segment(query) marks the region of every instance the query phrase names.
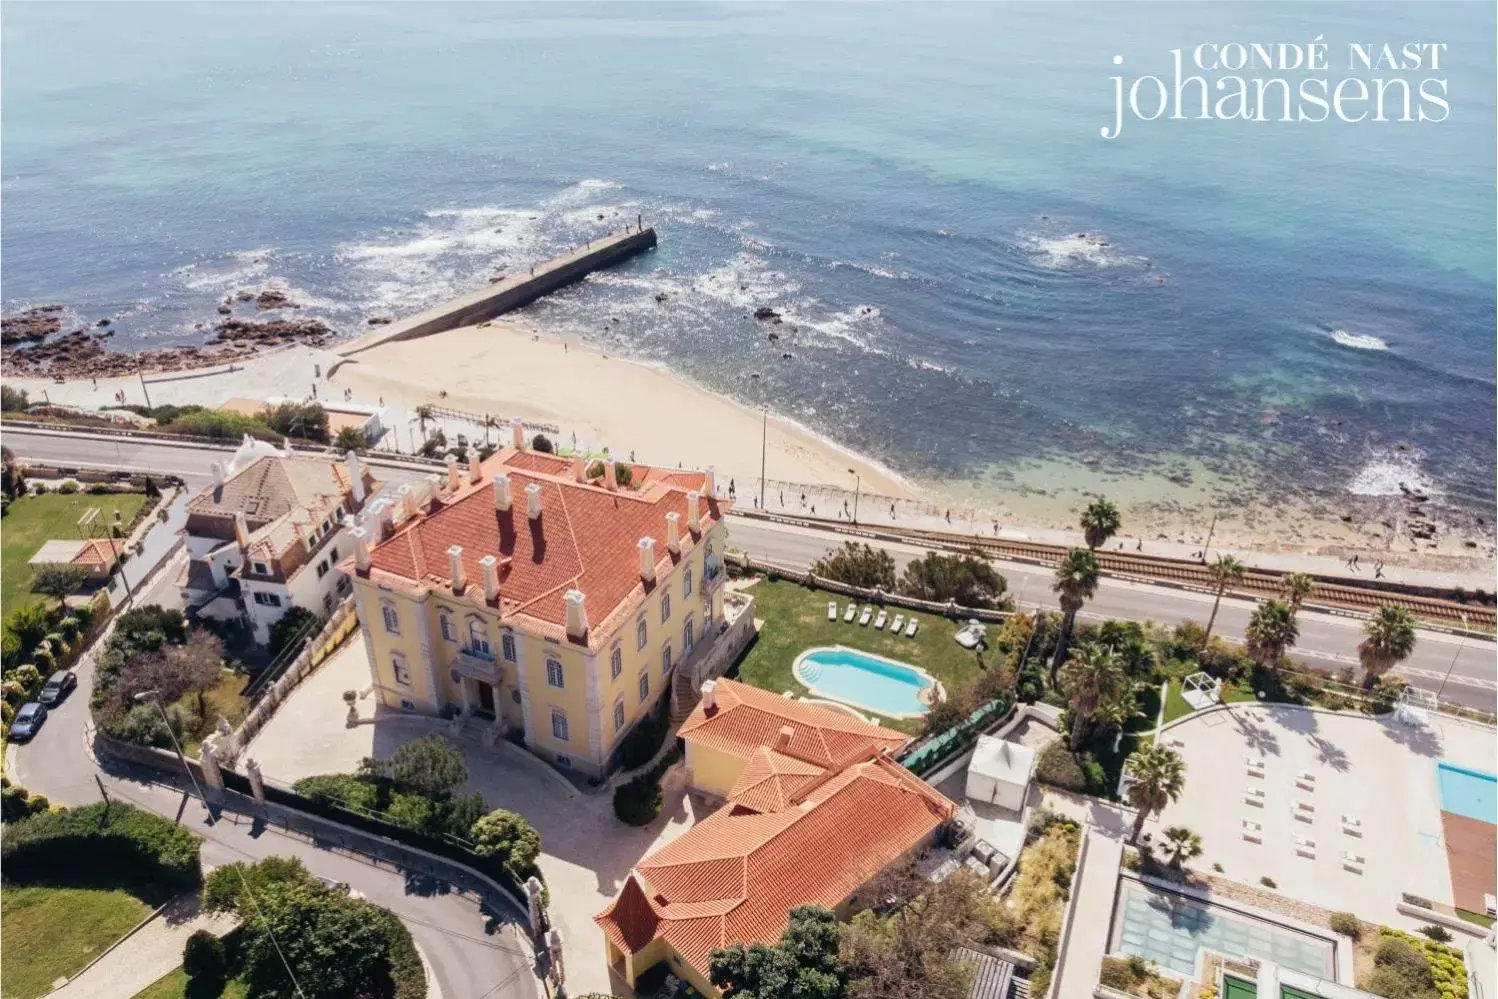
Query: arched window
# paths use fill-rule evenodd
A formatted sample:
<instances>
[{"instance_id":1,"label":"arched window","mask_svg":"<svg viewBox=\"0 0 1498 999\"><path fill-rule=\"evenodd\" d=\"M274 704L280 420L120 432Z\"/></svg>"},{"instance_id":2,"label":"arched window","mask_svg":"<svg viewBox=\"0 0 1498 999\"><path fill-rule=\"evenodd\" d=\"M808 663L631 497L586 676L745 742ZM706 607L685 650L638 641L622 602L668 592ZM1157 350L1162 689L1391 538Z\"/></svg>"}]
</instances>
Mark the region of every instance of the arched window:
<instances>
[{"instance_id":1,"label":"arched window","mask_svg":"<svg viewBox=\"0 0 1498 999\"><path fill-rule=\"evenodd\" d=\"M564 675L563 664L558 660L554 658L548 658L546 662L546 667L547 681L550 686L558 688L564 688Z\"/></svg>"},{"instance_id":2,"label":"arched window","mask_svg":"<svg viewBox=\"0 0 1498 999\"><path fill-rule=\"evenodd\" d=\"M385 628L388 633L399 635L399 620L397 611L394 605L388 602L382 602L382 614Z\"/></svg>"},{"instance_id":3,"label":"arched window","mask_svg":"<svg viewBox=\"0 0 1498 999\"><path fill-rule=\"evenodd\" d=\"M505 633L502 637L502 653L506 661L513 663L517 661L516 643L514 635L510 633Z\"/></svg>"},{"instance_id":4,"label":"arched window","mask_svg":"<svg viewBox=\"0 0 1498 999\"><path fill-rule=\"evenodd\" d=\"M695 639L694 628L694 619L690 614L687 618L683 628L683 651L684 657L690 656L693 648Z\"/></svg>"},{"instance_id":5,"label":"arched window","mask_svg":"<svg viewBox=\"0 0 1498 999\"><path fill-rule=\"evenodd\" d=\"M610 659L611 673L611 679L617 680L622 672L622 649L616 645L612 650Z\"/></svg>"},{"instance_id":6,"label":"arched window","mask_svg":"<svg viewBox=\"0 0 1498 999\"><path fill-rule=\"evenodd\" d=\"M647 632L647 623L643 617L637 622L637 649L641 650L646 646L648 637Z\"/></svg>"},{"instance_id":7,"label":"arched window","mask_svg":"<svg viewBox=\"0 0 1498 999\"><path fill-rule=\"evenodd\" d=\"M682 589L684 598L691 597L693 590L693 578L692 569L689 564L684 570L683 583Z\"/></svg>"},{"instance_id":8,"label":"arched window","mask_svg":"<svg viewBox=\"0 0 1498 999\"><path fill-rule=\"evenodd\" d=\"M471 615L468 619L468 627L469 647L472 652L483 657L493 657L486 627L480 618Z\"/></svg>"},{"instance_id":9,"label":"arched window","mask_svg":"<svg viewBox=\"0 0 1498 999\"><path fill-rule=\"evenodd\" d=\"M661 621L663 624L669 621L671 614L671 605L669 592L662 595L661 608Z\"/></svg>"}]
</instances>

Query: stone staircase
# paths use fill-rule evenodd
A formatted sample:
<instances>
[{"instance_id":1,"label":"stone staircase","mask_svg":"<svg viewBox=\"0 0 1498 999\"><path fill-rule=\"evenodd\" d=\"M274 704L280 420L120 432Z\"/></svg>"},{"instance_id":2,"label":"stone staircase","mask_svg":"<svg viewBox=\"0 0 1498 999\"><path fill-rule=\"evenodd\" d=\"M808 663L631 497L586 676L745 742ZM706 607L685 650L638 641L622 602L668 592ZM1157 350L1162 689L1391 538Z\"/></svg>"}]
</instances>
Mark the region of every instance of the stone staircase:
<instances>
[{"instance_id":1,"label":"stone staircase","mask_svg":"<svg viewBox=\"0 0 1498 999\"><path fill-rule=\"evenodd\" d=\"M701 697L699 685L694 682L695 670L688 668L689 663L683 663L678 668L672 680L670 715L670 722L673 729L685 721Z\"/></svg>"}]
</instances>

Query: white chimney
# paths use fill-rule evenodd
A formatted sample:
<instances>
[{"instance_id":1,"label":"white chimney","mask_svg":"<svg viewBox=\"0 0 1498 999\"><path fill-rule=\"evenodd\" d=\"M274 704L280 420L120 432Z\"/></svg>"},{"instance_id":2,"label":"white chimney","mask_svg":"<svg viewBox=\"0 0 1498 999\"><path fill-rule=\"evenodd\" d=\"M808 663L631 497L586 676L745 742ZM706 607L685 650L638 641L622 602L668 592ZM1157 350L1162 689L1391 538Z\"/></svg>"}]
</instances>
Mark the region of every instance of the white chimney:
<instances>
[{"instance_id":1,"label":"white chimney","mask_svg":"<svg viewBox=\"0 0 1498 999\"><path fill-rule=\"evenodd\" d=\"M716 680L709 679L704 681L701 685L701 703L705 712L711 712L716 708L715 699Z\"/></svg>"},{"instance_id":2,"label":"white chimney","mask_svg":"<svg viewBox=\"0 0 1498 999\"><path fill-rule=\"evenodd\" d=\"M711 497L715 495L715 467L709 466L705 473L704 494Z\"/></svg>"},{"instance_id":3,"label":"white chimney","mask_svg":"<svg viewBox=\"0 0 1498 999\"><path fill-rule=\"evenodd\" d=\"M617 490L616 465L614 459L608 458L603 462L604 468L603 478L606 488L610 490Z\"/></svg>"},{"instance_id":4,"label":"white chimney","mask_svg":"<svg viewBox=\"0 0 1498 999\"><path fill-rule=\"evenodd\" d=\"M586 482L585 463L583 456L575 453L571 459L573 476L576 482L582 483Z\"/></svg>"},{"instance_id":5,"label":"white chimney","mask_svg":"<svg viewBox=\"0 0 1498 999\"><path fill-rule=\"evenodd\" d=\"M355 451L351 449L345 453L346 465L352 481L352 493L355 504L360 504L364 501L365 493L361 464Z\"/></svg>"},{"instance_id":6,"label":"white chimney","mask_svg":"<svg viewBox=\"0 0 1498 999\"><path fill-rule=\"evenodd\" d=\"M669 551L673 554L679 554L681 549L680 538L680 515L675 512L670 512L665 515L666 523L666 544Z\"/></svg>"},{"instance_id":7,"label":"white chimney","mask_svg":"<svg viewBox=\"0 0 1498 999\"><path fill-rule=\"evenodd\" d=\"M656 560L655 551L655 538L646 535L638 541L639 561L639 573L642 580L648 582L654 581Z\"/></svg>"},{"instance_id":8,"label":"white chimney","mask_svg":"<svg viewBox=\"0 0 1498 999\"><path fill-rule=\"evenodd\" d=\"M564 595L564 602L566 610L566 632L571 637L581 639L587 634L588 624L585 605L585 595L579 590L573 589L567 591Z\"/></svg>"},{"instance_id":9,"label":"white chimney","mask_svg":"<svg viewBox=\"0 0 1498 999\"><path fill-rule=\"evenodd\" d=\"M235 538L238 545L242 548L248 543L250 533L247 522L247 517L243 511L236 511L234 515L234 522Z\"/></svg>"},{"instance_id":10,"label":"white chimney","mask_svg":"<svg viewBox=\"0 0 1498 999\"><path fill-rule=\"evenodd\" d=\"M700 504L700 494L693 491L687 494L688 518L688 529L695 535L701 533Z\"/></svg>"},{"instance_id":11,"label":"white chimney","mask_svg":"<svg viewBox=\"0 0 1498 999\"><path fill-rule=\"evenodd\" d=\"M460 475L458 465L458 460L455 454L449 453L446 458L448 490L457 490L460 485Z\"/></svg>"},{"instance_id":12,"label":"white chimney","mask_svg":"<svg viewBox=\"0 0 1498 999\"><path fill-rule=\"evenodd\" d=\"M373 505L372 517L376 525L375 540L383 540L391 534L393 529L393 514L391 501L387 498L376 499Z\"/></svg>"},{"instance_id":13,"label":"white chimney","mask_svg":"<svg viewBox=\"0 0 1498 999\"><path fill-rule=\"evenodd\" d=\"M495 507L497 511L510 511L512 504L512 500L508 476L499 473L492 481Z\"/></svg>"},{"instance_id":14,"label":"white chimney","mask_svg":"<svg viewBox=\"0 0 1498 999\"><path fill-rule=\"evenodd\" d=\"M425 507L430 507L440 494L442 478L439 473L431 473L425 478L422 493L422 502Z\"/></svg>"},{"instance_id":15,"label":"white chimney","mask_svg":"<svg viewBox=\"0 0 1498 999\"><path fill-rule=\"evenodd\" d=\"M223 486L225 479L225 470L223 464L214 461L211 466L216 486Z\"/></svg>"},{"instance_id":16,"label":"white chimney","mask_svg":"<svg viewBox=\"0 0 1498 999\"><path fill-rule=\"evenodd\" d=\"M452 580L452 587L455 593L460 593L465 586L464 568L462 562L463 548L458 545L453 545L447 551L450 561L450 576Z\"/></svg>"},{"instance_id":17,"label":"white chimney","mask_svg":"<svg viewBox=\"0 0 1498 999\"><path fill-rule=\"evenodd\" d=\"M486 555L479 561L482 568L484 584L484 594L486 602L497 602L500 590L498 568L498 559L493 555Z\"/></svg>"},{"instance_id":18,"label":"white chimney","mask_svg":"<svg viewBox=\"0 0 1498 999\"><path fill-rule=\"evenodd\" d=\"M417 503L415 495L415 487L410 483L405 483L398 488L398 503L397 516L403 519L413 515L417 509Z\"/></svg>"},{"instance_id":19,"label":"white chimney","mask_svg":"<svg viewBox=\"0 0 1498 999\"><path fill-rule=\"evenodd\" d=\"M793 738L795 731L793 727L789 725L784 725L779 729L776 740L772 748L778 751L783 751L789 744Z\"/></svg>"},{"instance_id":20,"label":"white chimney","mask_svg":"<svg viewBox=\"0 0 1498 999\"><path fill-rule=\"evenodd\" d=\"M361 527L352 528L350 533L354 539L355 546L356 566L359 571L366 572L370 569L372 557L368 531Z\"/></svg>"},{"instance_id":21,"label":"white chimney","mask_svg":"<svg viewBox=\"0 0 1498 999\"><path fill-rule=\"evenodd\" d=\"M527 508L528 519L534 520L539 519L542 513L541 488L538 483L532 483L526 486Z\"/></svg>"},{"instance_id":22,"label":"white chimney","mask_svg":"<svg viewBox=\"0 0 1498 999\"><path fill-rule=\"evenodd\" d=\"M471 452L469 460L469 476L471 481L475 483L481 481L482 474L481 469L481 460L476 449Z\"/></svg>"},{"instance_id":23,"label":"white chimney","mask_svg":"<svg viewBox=\"0 0 1498 999\"><path fill-rule=\"evenodd\" d=\"M521 420L517 418L513 418L510 423L512 434L512 443L515 448L523 450L525 446L524 426Z\"/></svg>"}]
</instances>

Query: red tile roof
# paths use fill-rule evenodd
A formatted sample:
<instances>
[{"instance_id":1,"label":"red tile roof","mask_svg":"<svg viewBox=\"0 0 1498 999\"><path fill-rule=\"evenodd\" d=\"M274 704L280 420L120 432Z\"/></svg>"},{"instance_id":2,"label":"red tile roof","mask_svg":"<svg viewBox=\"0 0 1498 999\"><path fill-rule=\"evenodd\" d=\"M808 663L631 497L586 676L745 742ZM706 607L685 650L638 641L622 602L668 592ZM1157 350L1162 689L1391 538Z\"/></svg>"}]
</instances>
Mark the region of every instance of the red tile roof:
<instances>
[{"instance_id":1,"label":"red tile roof","mask_svg":"<svg viewBox=\"0 0 1498 999\"><path fill-rule=\"evenodd\" d=\"M903 747L910 737L902 733L861 721L840 711L787 698L733 680L717 680L714 708L710 711L700 702L677 733L683 738L747 760L763 747L772 747L779 752L826 768L868 749L887 748L893 750ZM777 745L780 730L790 725L793 736L785 746Z\"/></svg>"},{"instance_id":2,"label":"red tile roof","mask_svg":"<svg viewBox=\"0 0 1498 999\"><path fill-rule=\"evenodd\" d=\"M778 810L760 813L742 802L730 803L635 866L614 903L594 918L613 945L632 954L661 936L689 963L706 975L712 949L736 943L773 943L785 929L789 911L799 905L838 906L881 870L922 843L955 812L955 805L880 752L872 749L862 760L823 775L819 782ZM808 769L799 760L784 766Z\"/></svg>"},{"instance_id":3,"label":"red tile roof","mask_svg":"<svg viewBox=\"0 0 1498 999\"><path fill-rule=\"evenodd\" d=\"M706 475L672 470L669 477L634 489L611 490L573 480L569 460L507 447L482 463L480 481L472 483L465 468L461 488L439 499L432 508L398 525L393 535L373 548L371 576L381 581L451 590L449 547L461 546L467 599L482 600L483 572L479 561L489 554L500 560L500 615L528 619L544 633L565 641L565 591L576 588L585 594L591 637L610 634L619 615L630 613L721 518L727 506L709 495L698 499L701 533L689 531L688 492L704 490ZM637 542L646 535L656 540L656 580L641 582ZM509 476L512 505L508 512L495 509L491 482L496 473ZM673 555L666 547L666 514L679 513L681 554ZM534 522L528 518L526 488L533 483L539 485L542 514Z\"/></svg>"},{"instance_id":4,"label":"red tile roof","mask_svg":"<svg viewBox=\"0 0 1498 999\"><path fill-rule=\"evenodd\" d=\"M761 746L750 758L743 772L728 794L729 801L762 812L783 810L789 807L797 797L816 784L824 774L823 768Z\"/></svg>"},{"instance_id":5,"label":"red tile roof","mask_svg":"<svg viewBox=\"0 0 1498 999\"><path fill-rule=\"evenodd\" d=\"M85 540L79 551L72 559L72 564L82 566L112 566L125 546L124 539L103 539L95 538Z\"/></svg>"}]
</instances>

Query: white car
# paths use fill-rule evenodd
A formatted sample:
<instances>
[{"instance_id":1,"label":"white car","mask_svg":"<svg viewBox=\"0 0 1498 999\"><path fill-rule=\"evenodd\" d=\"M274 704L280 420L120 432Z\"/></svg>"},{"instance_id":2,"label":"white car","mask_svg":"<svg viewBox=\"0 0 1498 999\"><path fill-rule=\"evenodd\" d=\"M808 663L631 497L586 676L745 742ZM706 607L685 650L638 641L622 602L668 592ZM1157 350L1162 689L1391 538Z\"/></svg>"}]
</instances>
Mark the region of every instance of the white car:
<instances>
[{"instance_id":1,"label":"white car","mask_svg":"<svg viewBox=\"0 0 1498 999\"><path fill-rule=\"evenodd\" d=\"M957 631L954 637L958 644L967 649L973 649L981 645L986 645L986 631L983 625L975 620L970 620L968 624Z\"/></svg>"}]
</instances>

